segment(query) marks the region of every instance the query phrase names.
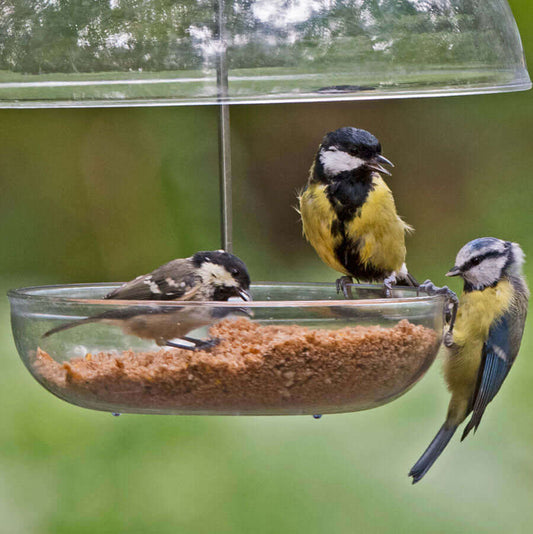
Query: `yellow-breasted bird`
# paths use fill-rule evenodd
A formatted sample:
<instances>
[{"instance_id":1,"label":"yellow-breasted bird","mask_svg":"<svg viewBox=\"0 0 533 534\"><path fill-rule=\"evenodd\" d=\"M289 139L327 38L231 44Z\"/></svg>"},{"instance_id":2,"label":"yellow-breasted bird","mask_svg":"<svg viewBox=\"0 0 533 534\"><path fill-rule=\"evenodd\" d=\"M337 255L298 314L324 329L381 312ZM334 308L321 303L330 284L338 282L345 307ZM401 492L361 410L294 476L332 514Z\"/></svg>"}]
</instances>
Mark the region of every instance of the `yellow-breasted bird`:
<instances>
[{"instance_id":1,"label":"yellow-breasted bird","mask_svg":"<svg viewBox=\"0 0 533 534\"><path fill-rule=\"evenodd\" d=\"M518 353L526 319L529 291L522 273L524 254L518 244L489 237L474 240L465 245L458 253L454 267L448 272L446 276L461 276L464 280L464 290L460 298L454 329L445 333L444 342L446 353L444 371L446 382L452 395L445 422L431 443L409 473L415 484L423 477L444 449L460 424L472 413L471 417L464 430L462 441L472 429L476 430L488 404L498 392Z\"/></svg>"},{"instance_id":2,"label":"yellow-breasted bird","mask_svg":"<svg viewBox=\"0 0 533 534\"><path fill-rule=\"evenodd\" d=\"M150 273L125 283L103 298L113 300L160 301L226 301L231 297L239 297L245 301L252 300L249 291L250 279L246 266L238 257L224 251L201 251L188 258L175 259L159 267ZM43 337L84 324L99 322L119 326L124 333L155 341L159 345L194 350L206 350L216 344L217 340L200 340L186 336L189 332L197 328L210 325L228 314L238 312L250 314L245 308L218 308L211 306L167 306L154 303L114 308L94 316L60 325L46 332Z\"/></svg>"},{"instance_id":3,"label":"yellow-breasted bird","mask_svg":"<svg viewBox=\"0 0 533 534\"><path fill-rule=\"evenodd\" d=\"M377 138L365 130L345 126L327 134L323 139L311 168L307 185L299 197L299 210L302 220L304 234L322 260L329 266L345 275L337 281L337 287L342 289L346 298L350 296L347 284L352 283L352 277L362 281L383 281L388 291L393 284L404 282L410 285L418 285L415 279L409 274L405 265L405 234L412 229L397 214L392 192L383 180L380 173L390 174L383 166L393 164L381 154L381 146Z\"/></svg>"}]
</instances>

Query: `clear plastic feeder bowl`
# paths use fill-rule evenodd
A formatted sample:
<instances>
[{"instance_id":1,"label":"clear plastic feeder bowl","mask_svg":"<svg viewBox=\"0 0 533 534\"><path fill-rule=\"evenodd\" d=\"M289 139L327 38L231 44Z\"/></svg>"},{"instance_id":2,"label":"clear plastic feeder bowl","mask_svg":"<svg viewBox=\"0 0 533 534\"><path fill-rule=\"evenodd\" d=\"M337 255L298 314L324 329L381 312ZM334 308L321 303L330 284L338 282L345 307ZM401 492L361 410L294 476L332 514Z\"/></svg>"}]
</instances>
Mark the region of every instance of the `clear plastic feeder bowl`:
<instances>
[{"instance_id":1,"label":"clear plastic feeder bowl","mask_svg":"<svg viewBox=\"0 0 533 534\"><path fill-rule=\"evenodd\" d=\"M340 2L329 0L257 0L245 3L231 0L168 3L150 0L135 3L135 8L118 0L79 3L78 8L67 2L13 0L0 6L0 105L4 107L141 105L286 102L369 99L514 91L531 88L517 26L506 0L351 0Z\"/></svg>"},{"instance_id":2,"label":"clear plastic feeder bowl","mask_svg":"<svg viewBox=\"0 0 533 534\"><path fill-rule=\"evenodd\" d=\"M364 410L390 402L404 393L422 377L434 360L440 344L443 324L444 299L440 296L417 296L414 289L394 289L392 298L383 298L383 286L371 285L354 286L354 300L340 300L333 284L260 283L251 287L254 301L245 303L247 315L243 314L243 302L185 302L107 301L101 299L116 284L48 286L18 289L9 293L14 338L21 358L35 379L51 392L66 401L87 408L112 412L179 414L251 415L320 414ZM188 335L199 338L216 337L220 342L208 352L159 347L155 343L124 334L121 328L97 322L84 324L43 338L44 333L55 326L115 309L131 307L152 309L156 306L166 313L185 308L193 312L212 311L218 319L214 325Z\"/></svg>"}]
</instances>

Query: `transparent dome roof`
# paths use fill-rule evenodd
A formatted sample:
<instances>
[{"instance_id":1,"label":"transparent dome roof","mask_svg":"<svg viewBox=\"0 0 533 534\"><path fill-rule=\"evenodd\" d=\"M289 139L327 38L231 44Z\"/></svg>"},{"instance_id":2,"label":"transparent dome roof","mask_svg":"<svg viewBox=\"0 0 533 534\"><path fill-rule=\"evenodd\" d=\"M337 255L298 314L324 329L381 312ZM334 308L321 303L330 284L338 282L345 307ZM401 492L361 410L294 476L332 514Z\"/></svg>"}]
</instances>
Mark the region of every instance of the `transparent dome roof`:
<instances>
[{"instance_id":1,"label":"transparent dome roof","mask_svg":"<svg viewBox=\"0 0 533 534\"><path fill-rule=\"evenodd\" d=\"M498 92L529 89L531 85L524 60L520 35L506 0L220 0L145 1L119 0L76 2L60 0L3 0L0 6L0 107L195 104L346 100Z\"/></svg>"}]
</instances>

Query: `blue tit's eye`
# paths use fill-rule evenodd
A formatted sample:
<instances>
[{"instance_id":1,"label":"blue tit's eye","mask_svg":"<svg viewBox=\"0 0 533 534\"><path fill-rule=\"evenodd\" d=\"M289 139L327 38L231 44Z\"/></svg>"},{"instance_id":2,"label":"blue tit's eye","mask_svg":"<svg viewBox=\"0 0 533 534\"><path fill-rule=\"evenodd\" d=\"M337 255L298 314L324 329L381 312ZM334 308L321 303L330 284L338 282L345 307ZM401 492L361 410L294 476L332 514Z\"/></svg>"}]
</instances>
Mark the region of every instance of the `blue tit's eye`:
<instances>
[{"instance_id":1,"label":"blue tit's eye","mask_svg":"<svg viewBox=\"0 0 533 534\"><path fill-rule=\"evenodd\" d=\"M482 260L482 258L478 256L472 259L471 262L473 266L476 266L480 264Z\"/></svg>"},{"instance_id":2,"label":"blue tit's eye","mask_svg":"<svg viewBox=\"0 0 533 534\"><path fill-rule=\"evenodd\" d=\"M337 147L333 146L331 146L326 150L334 152L338 151Z\"/></svg>"}]
</instances>

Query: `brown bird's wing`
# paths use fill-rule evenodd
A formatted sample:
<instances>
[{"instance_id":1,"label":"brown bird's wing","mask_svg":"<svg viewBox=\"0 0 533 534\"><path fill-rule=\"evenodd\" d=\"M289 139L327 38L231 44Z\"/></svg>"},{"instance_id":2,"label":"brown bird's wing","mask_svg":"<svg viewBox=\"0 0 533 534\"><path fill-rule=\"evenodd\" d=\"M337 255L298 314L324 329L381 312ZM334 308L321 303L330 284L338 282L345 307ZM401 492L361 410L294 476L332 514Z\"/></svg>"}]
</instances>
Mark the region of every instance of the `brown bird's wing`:
<instances>
[{"instance_id":1,"label":"brown bird's wing","mask_svg":"<svg viewBox=\"0 0 533 534\"><path fill-rule=\"evenodd\" d=\"M201 277L195 274L195 270L190 259L177 259L167 263L159 267L152 272L148 274L140 276L131 281L127 282L118 288L106 295L105 299L130 300L193 300L201 287Z\"/></svg>"}]
</instances>

